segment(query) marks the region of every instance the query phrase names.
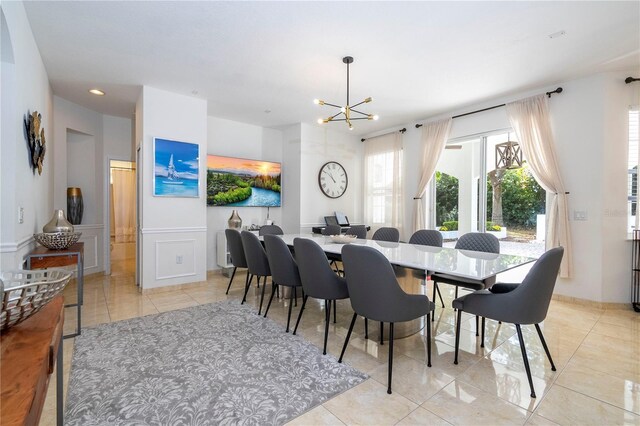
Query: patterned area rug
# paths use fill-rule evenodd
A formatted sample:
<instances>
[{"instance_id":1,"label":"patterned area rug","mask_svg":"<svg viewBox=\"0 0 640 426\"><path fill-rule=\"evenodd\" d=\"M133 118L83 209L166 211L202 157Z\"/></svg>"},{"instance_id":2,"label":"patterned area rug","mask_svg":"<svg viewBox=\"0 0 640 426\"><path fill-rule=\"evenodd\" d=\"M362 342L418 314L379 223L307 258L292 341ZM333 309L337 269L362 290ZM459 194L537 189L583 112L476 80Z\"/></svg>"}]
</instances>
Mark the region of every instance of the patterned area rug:
<instances>
[{"instance_id":1,"label":"patterned area rug","mask_svg":"<svg viewBox=\"0 0 640 426\"><path fill-rule=\"evenodd\" d=\"M65 415L65 425L179 425L235 424L252 425L282 424L365 380L366 375L344 364L338 364L334 357L322 355L321 350L299 337L284 332L283 326L257 315L254 308L234 301L226 301L87 328L76 338Z\"/></svg>"}]
</instances>

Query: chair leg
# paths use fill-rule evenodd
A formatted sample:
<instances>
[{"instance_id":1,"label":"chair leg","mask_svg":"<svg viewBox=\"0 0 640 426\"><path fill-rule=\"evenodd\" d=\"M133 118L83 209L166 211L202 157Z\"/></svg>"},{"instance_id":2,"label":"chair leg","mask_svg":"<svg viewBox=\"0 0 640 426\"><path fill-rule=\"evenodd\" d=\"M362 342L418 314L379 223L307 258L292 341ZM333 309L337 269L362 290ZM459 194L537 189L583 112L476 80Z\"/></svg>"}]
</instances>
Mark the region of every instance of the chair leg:
<instances>
[{"instance_id":1,"label":"chair leg","mask_svg":"<svg viewBox=\"0 0 640 426\"><path fill-rule=\"evenodd\" d=\"M556 371L556 368L553 361L549 350L541 330L539 326L539 324L534 324L546 354L551 364L552 370L552 371Z\"/></svg>"},{"instance_id":2,"label":"chair leg","mask_svg":"<svg viewBox=\"0 0 640 426\"><path fill-rule=\"evenodd\" d=\"M296 335L297 329L299 324L301 320L302 314L304 310L308 297L309 296L304 296L303 299L303 301L296 323L293 333L293 335Z\"/></svg>"},{"instance_id":3,"label":"chair leg","mask_svg":"<svg viewBox=\"0 0 640 426\"><path fill-rule=\"evenodd\" d=\"M279 287L278 284L274 283L272 283L272 290L270 298L264 314L264 318L266 318L269 310L277 288ZM266 285L263 285L263 287L266 287Z\"/></svg>"},{"instance_id":4,"label":"chair leg","mask_svg":"<svg viewBox=\"0 0 640 426\"><path fill-rule=\"evenodd\" d=\"M442 308L446 307L445 306L439 287L438 288L437 283L434 283L434 293L435 293L436 291L441 302ZM435 299L435 294L434 294L433 299L434 301Z\"/></svg>"},{"instance_id":5,"label":"chair leg","mask_svg":"<svg viewBox=\"0 0 640 426\"><path fill-rule=\"evenodd\" d=\"M438 286L436 281L434 281L433 284L433 293L432 300L436 301L435 300L436 294L436 292L440 293L439 292ZM434 308L432 320L433 322L435 319L435 303L434 304ZM443 303L443 307L444 309L444 305Z\"/></svg>"},{"instance_id":6,"label":"chair leg","mask_svg":"<svg viewBox=\"0 0 640 426\"><path fill-rule=\"evenodd\" d=\"M325 300L325 329L324 338L323 355L326 355L326 351L327 343L329 328L330 318L330 314L332 302L331 300Z\"/></svg>"},{"instance_id":7,"label":"chair leg","mask_svg":"<svg viewBox=\"0 0 640 426\"><path fill-rule=\"evenodd\" d=\"M266 277L264 277L263 281L263 285L262 289L260 302L258 315L261 315L261 311L263 303L266 286ZM259 287L260 278L258 278L258 285ZM277 284L272 284L275 285Z\"/></svg>"},{"instance_id":8,"label":"chair leg","mask_svg":"<svg viewBox=\"0 0 640 426\"><path fill-rule=\"evenodd\" d=\"M345 341L342 349L340 357L338 361L340 363L342 363L342 360L348 344L355 322L357 318L357 313L354 313Z\"/></svg>"},{"instance_id":9,"label":"chair leg","mask_svg":"<svg viewBox=\"0 0 640 426\"><path fill-rule=\"evenodd\" d=\"M337 323L336 313L337 311L337 300L333 300L333 322L334 324Z\"/></svg>"},{"instance_id":10,"label":"chair leg","mask_svg":"<svg viewBox=\"0 0 640 426\"><path fill-rule=\"evenodd\" d=\"M456 286L455 291L455 297L453 298L457 299L458 297L459 288L460 287Z\"/></svg>"},{"instance_id":11,"label":"chair leg","mask_svg":"<svg viewBox=\"0 0 640 426\"><path fill-rule=\"evenodd\" d=\"M230 288L236 272L237 268L237 267L234 266L230 280L225 294L228 294Z\"/></svg>"},{"instance_id":12,"label":"chair leg","mask_svg":"<svg viewBox=\"0 0 640 426\"><path fill-rule=\"evenodd\" d=\"M389 350L388 373L388 386L387 393L390 394L392 393L392 378L393 356L393 348L394 328L394 324L395 323L391 322L389 328Z\"/></svg>"},{"instance_id":13,"label":"chair leg","mask_svg":"<svg viewBox=\"0 0 640 426\"><path fill-rule=\"evenodd\" d=\"M297 287L293 287L293 296L295 301L295 305L297 308Z\"/></svg>"},{"instance_id":14,"label":"chair leg","mask_svg":"<svg viewBox=\"0 0 640 426\"><path fill-rule=\"evenodd\" d=\"M289 331L290 322L293 304L293 291L290 291L290 296L288 314L286 330L286 333L290 332Z\"/></svg>"},{"instance_id":15,"label":"chair leg","mask_svg":"<svg viewBox=\"0 0 640 426\"><path fill-rule=\"evenodd\" d=\"M484 347L485 335L485 317L482 317L481 328L481 347Z\"/></svg>"},{"instance_id":16,"label":"chair leg","mask_svg":"<svg viewBox=\"0 0 640 426\"><path fill-rule=\"evenodd\" d=\"M427 329L427 353L428 357L427 364L428 367L431 367L431 336L432 334L431 329L432 325L430 319L431 313L427 313L427 321L426 325Z\"/></svg>"},{"instance_id":17,"label":"chair leg","mask_svg":"<svg viewBox=\"0 0 640 426\"><path fill-rule=\"evenodd\" d=\"M364 318L365 335L365 339L368 339L368 319L366 318Z\"/></svg>"},{"instance_id":18,"label":"chair leg","mask_svg":"<svg viewBox=\"0 0 640 426\"><path fill-rule=\"evenodd\" d=\"M458 309L456 325L455 345L455 349L454 364L458 365L458 356L459 348L460 332L461 322L462 310Z\"/></svg>"},{"instance_id":19,"label":"chair leg","mask_svg":"<svg viewBox=\"0 0 640 426\"><path fill-rule=\"evenodd\" d=\"M383 345L384 328L384 324L381 320L380 325L380 345Z\"/></svg>"},{"instance_id":20,"label":"chair leg","mask_svg":"<svg viewBox=\"0 0 640 426\"><path fill-rule=\"evenodd\" d=\"M245 289L244 295L242 300L241 303L243 305L246 300L247 295L251 284L252 278L253 280L253 275L251 274L246 284Z\"/></svg>"},{"instance_id":21,"label":"chair leg","mask_svg":"<svg viewBox=\"0 0 640 426\"><path fill-rule=\"evenodd\" d=\"M476 323L476 337L480 336L479 335L479 317L476 315L475 319Z\"/></svg>"},{"instance_id":22,"label":"chair leg","mask_svg":"<svg viewBox=\"0 0 640 426\"><path fill-rule=\"evenodd\" d=\"M520 325L516 324L516 328L517 332L524 363L531 391L530 397L536 398L530 368L526 351Z\"/></svg>"}]
</instances>

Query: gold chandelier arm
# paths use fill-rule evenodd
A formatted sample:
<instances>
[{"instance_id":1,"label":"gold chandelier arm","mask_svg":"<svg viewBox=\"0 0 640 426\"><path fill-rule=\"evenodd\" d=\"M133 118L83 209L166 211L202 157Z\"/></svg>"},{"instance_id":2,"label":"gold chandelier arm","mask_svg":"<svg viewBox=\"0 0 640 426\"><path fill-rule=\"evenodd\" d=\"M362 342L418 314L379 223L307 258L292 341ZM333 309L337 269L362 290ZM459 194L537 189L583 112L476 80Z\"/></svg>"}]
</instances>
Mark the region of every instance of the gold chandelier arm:
<instances>
[{"instance_id":1,"label":"gold chandelier arm","mask_svg":"<svg viewBox=\"0 0 640 426\"><path fill-rule=\"evenodd\" d=\"M351 108L356 107L365 103L371 102L373 98L369 97L364 100L352 106Z\"/></svg>"},{"instance_id":2,"label":"gold chandelier arm","mask_svg":"<svg viewBox=\"0 0 640 426\"><path fill-rule=\"evenodd\" d=\"M367 116L370 115L357 110L355 110L352 108L350 108L351 112L353 112L363 115Z\"/></svg>"},{"instance_id":3,"label":"gold chandelier arm","mask_svg":"<svg viewBox=\"0 0 640 426\"><path fill-rule=\"evenodd\" d=\"M342 108L342 107L337 105L326 102L324 102L323 105L326 105L338 108Z\"/></svg>"}]
</instances>

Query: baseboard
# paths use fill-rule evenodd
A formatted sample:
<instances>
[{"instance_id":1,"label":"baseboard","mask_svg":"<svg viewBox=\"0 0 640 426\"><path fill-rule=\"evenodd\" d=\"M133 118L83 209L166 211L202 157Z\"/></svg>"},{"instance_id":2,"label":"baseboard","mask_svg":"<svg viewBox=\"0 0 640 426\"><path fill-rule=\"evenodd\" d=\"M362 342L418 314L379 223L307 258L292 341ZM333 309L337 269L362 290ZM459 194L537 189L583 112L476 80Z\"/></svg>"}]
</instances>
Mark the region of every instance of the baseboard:
<instances>
[{"instance_id":1,"label":"baseboard","mask_svg":"<svg viewBox=\"0 0 640 426\"><path fill-rule=\"evenodd\" d=\"M199 281L195 282L171 285L159 287L144 289L140 290L144 294L158 294L171 291L193 288L202 286L203 284L207 284L207 281Z\"/></svg>"},{"instance_id":2,"label":"baseboard","mask_svg":"<svg viewBox=\"0 0 640 426\"><path fill-rule=\"evenodd\" d=\"M557 301L570 303L583 306L591 307L599 309L624 310L634 311L630 303L622 303L600 302L584 299L562 295L554 294L551 299Z\"/></svg>"}]
</instances>

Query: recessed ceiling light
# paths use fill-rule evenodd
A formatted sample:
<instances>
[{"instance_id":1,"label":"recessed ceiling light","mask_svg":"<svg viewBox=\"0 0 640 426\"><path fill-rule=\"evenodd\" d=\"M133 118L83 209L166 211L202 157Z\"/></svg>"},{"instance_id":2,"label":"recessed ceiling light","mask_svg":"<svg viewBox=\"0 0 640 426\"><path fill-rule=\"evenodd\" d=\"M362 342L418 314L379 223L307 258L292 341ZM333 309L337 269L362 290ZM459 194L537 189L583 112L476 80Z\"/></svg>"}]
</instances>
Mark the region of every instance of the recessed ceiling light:
<instances>
[{"instance_id":1,"label":"recessed ceiling light","mask_svg":"<svg viewBox=\"0 0 640 426\"><path fill-rule=\"evenodd\" d=\"M548 37L552 39L562 37L566 35L566 31L562 30L561 30L554 33L548 35Z\"/></svg>"},{"instance_id":2,"label":"recessed ceiling light","mask_svg":"<svg viewBox=\"0 0 640 426\"><path fill-rule=\"evenodd\" d=\"M105 94L106 93L98 89L91 89L90 88L89 93L99 96L104 96Z\"/></svg>"}]
</instances>

